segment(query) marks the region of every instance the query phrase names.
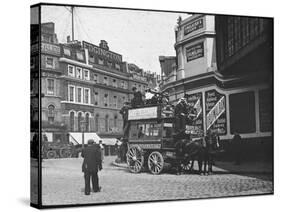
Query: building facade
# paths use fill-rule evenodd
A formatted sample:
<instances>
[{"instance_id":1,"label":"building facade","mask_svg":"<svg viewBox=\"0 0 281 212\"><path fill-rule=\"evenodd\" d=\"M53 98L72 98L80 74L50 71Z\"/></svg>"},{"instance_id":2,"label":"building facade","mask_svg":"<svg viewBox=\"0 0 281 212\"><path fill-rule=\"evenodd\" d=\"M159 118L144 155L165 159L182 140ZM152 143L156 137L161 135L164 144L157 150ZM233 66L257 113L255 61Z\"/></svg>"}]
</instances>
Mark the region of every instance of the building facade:
<instances>
[{"instance_id":1,"label":"building facade","mask_svg":"<svg viewBox=\"0 0 281 212\"><path fill-rule=\"evenodd\" d=\"M66 140L62 136L63 133L55 133L56 131L80 133L83 132L94 132L103 138L116 138L122 136L123 120L119 112L124 103L128 101L132 98L132 88L135 87L143 93L147 88L154 86L156 81L156 74L144 71L134 64L128 63L122 60L122 55L110 50L107 42L103 40L97 45L84 41L71 41L67 38L67 43L58 43L56 37L53 24L50 28L50 22L46 30L42 24L41 66L42 76L42 92L44 96L42 99L42 120L44 131L53 133L48 135L50 140Z\"/></svg>"},{"instance_id":2,"label":"building facade","mask_svg":"<svg viewBox=\"0 0 281 212\"><path fill-rule=\"evenodd\" d=\"M65 136L61 132L65 131L67 125L63 122L62 117L61 103L62 97L60 92L61 90L61 78L62 74L59 60L61 55L61 49L55 34L55 27L54 23L50 22L51 23L45 23L41 25L41 52L40 57L41 63L41 94L44 96L41 99L41 119L42 129L45 134L49 136L48 140L57 141L65 140Z\"/></svg>"},{"instance_id":3,"label":"building facade","mask_svg":"<svg viewBox=\"0 0 281 212\"><path fill-rule=\"evenodd\" d=\"M184 20L179 17L175 33L175 48L176 56L171 56L167 57L163 56L159 57L162 73L161 91L168 93L170 101L175 104L185 94L189 94L189 101L193 106L197 108L198 114L198 118L196 122L196 130L205 132L212 126L205 121L207 120L206 116L210 109L205 107L208 100L204 97L208 95L206 92L210 92L213 96L214 88L209 86L207 81L213 76L216 69L215 34L215 25L214 23L215 17L208 15L193 15ZM225 133L221 127L220 128L220 134ZM212 100L213 107L215 104L213 98Z\"/></svg>"},{"instance_id":4,"label":"building facade","mask_svg":"<svg viewBox=\"0 0 281 212\"><path fill-rule=\"evenodd\" d=\"M188 100L193 104L199 114L195 126L205 132L208 130L216 131L220 135L221 139L226 141L232 139L234 132L238 132L248 144L253 143L259 148L260 153L265 145L269 156L272 145L272 109L273 105L272 92L273 57L272 48L272 20L266 18L223 16L194 15L182 21L179 18L176 33L176 41L175 45L176 55L173 64L176 63L176 70L167 57L160 58L160 62L162 70L162 77L161 90L169 93L170 99L175 102L186 93L189 94Z\"/></svg>"}]
</instances>

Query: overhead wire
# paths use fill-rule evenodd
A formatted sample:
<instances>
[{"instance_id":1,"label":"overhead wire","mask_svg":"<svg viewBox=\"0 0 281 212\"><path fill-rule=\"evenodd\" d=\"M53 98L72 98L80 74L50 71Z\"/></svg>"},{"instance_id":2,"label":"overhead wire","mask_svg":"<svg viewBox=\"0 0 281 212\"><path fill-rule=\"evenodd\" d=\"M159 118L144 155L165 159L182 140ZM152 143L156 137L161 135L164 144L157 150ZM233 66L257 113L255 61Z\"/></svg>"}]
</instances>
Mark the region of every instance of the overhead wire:
<instances>
[{"instance_id":1,"label":"overhead wire","mask_svg":"<svg viewBox=\"0 0 281 212\"><path fill-rule=\"evenodd\" d=\"M87 31L84 27L84 25L79 16L77 12L76 11L76 16L78 20L78 21L80 24L82 29L89 40L89 42L92 42L92 40L88 33L87 32Z\"/></svg>"},{"instance_id":2,"label":"overhead wire","mask_svg":"<svg viewBox=\"0 0 281 212\"><path fill-rule=\"evenodd\" d=\"M64 29L63 30L62 37L65 38L66 36L66 32L68 31L70 24L69 20L68 22L70 15L71 14L68 14L65 19L66 19L65 23L67 24L64 24Z\"/></svg>"}]
</instances>

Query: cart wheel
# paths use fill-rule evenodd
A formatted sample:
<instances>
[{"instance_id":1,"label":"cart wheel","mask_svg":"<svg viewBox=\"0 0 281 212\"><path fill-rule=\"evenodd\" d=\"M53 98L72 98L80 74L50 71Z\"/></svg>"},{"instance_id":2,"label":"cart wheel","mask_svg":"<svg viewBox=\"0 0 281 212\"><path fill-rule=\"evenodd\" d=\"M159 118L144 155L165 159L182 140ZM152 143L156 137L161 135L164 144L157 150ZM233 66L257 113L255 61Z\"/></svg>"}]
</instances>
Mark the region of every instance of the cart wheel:
<instances>
[{"instance_id":1,"label":"cart wheel","mask_svg":"<svg viewBox=\"0 0 281 212\"><path fill-rule=\"evenodd\" d=\"M56 151L52 150L48 150L50 151L47 151L46 155L47 159L52 159L56 158L57 154L56 155Z\"/></svg>"},{"instance_id":2,"label":"cart wheel","mask_svg":"<svg viewBox=\"0 0 281 212\"><path fill-rule=\"evenodd\" d=\"M162 154L159 152L155 152L157 151L153 152L149 155L148 160L148 167L151 173L156 175L161 173L162 169L163 171L164 164L164 160Z\"/></svg>"},{"instance_id":3,"label":"cart wheel","mask_svg":"<svg viewBox=\"0 0 281 212\"><path fill-rule=\"evenodd\" d=\"M72 153L71 149L67 148L62 148L61 150L60 148L59 154L61 158L70 158L72 155Z\"/></svg>"},{"instance_id":4,"label":"cart wheel","mask_svg":"<svg viewBox=\"0 0 281 212\"><path fill-rule=\"evenodd\" d=\"M141 170L143 166L144 162L144 158L142 154L141 148L137 146L134 146L129 149L126 155L127 157L127 163L129 168L131 172L135 173L139 173Z\"/></svg>"},{"instance_id":5,"label":"cart wheel","mask_svg":"<svg viewBox=\"0 0 281 212\"><path fill-rule=\"evenodd\" d=\"M184 172L193 171L193 165L194 161L190 161L192 160L188 161L187 161L181 164L181 167Z\"/></svg>"}]
</instances>

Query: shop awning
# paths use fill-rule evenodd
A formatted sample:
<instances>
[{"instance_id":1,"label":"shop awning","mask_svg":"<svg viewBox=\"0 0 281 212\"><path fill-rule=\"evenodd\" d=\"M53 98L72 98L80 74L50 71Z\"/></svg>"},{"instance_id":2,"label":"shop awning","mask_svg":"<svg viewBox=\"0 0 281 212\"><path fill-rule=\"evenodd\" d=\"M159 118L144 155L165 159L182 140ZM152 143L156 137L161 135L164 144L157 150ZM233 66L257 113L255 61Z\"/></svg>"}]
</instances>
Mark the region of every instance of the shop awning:
<instances>
[{"instance_id":1,"label":"shop awning","mask_svg":"<svg viewBox=\"0 0 281 212\"><path fill-rule=\"evenodd\" d=\"M115 145L116 143L116 141L118 141L118 145L122 144L121 143L118 139L114 138L101 138L103 144L108 145Z\"/></svg>"},{"instance_id":2,"label":"shop awning","mask_svg":"<svg viewBox=\"0 0 281 212\"><path fill-rule=\"evenodd\" d=\"M69 135L70 135L69 137L69 141L74 144L82 144L82 133L78 132L70 132ZM87 144L89 139L93 139L96 143L99 143L99 140L104 140L100 138L97 133L89 133L85 132L84 135L84 143Z\"/></svg>"}]
</instances>

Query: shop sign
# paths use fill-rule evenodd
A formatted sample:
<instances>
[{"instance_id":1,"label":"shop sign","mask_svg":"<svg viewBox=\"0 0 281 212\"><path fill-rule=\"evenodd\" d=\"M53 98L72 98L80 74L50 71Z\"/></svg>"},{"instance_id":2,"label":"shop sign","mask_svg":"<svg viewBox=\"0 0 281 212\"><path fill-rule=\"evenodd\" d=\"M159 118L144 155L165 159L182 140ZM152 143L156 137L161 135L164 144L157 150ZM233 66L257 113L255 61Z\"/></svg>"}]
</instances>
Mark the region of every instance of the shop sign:
<instances>
[{"instance_id":1,"label":"shop sign","mask_svg":"<svg viewBox=\"0 0 281 212\"><path fill-rule=\"evenodd\" d=\"M206 129L209 130L214 131L221 135L225 135L227 130L226 125L226 99L225 95L219 93L215 90L210 90L205 93L206 114Z\"/></svg>"},{"instance_id":2,"label":"shop sign","mask_svg":"<svg viewBox=\"0 0 281 212\"><path fill-rule=\"evenodd\" d=\"M161 144L159 143L155 144L147 143L142 143L138 144L137 145L135 144L131 144L130 143L129 148L136 146L138 146L142 149L159 149L161 148Z\"/></svg>"},{"instance_id":3,"label":"shop sign","mask_svg":"<svg viewBox=\"0 0 281 212\"><path fill-rule=\"evenodd\" d=\"M199 43L195 45L191 46L187 48L186 49L186 54L187 62L189 62L198 58L203 57L204 57L204 45L202 41L201 43Z\"/></svg>"},{"instance_id":4,"label":"shop sign","mask_svg":"<svg viewBox=\"0 0 281 212\"><path fill-rule=\"evenodd\" d=\"M84 48L88 49L90 57L91 56L97 55L102 57L108 60L118 62L116 63L121 63L122 61L122 56L119 54L109 51L108 51L97 46L93 44L83 41L83 48Z\"/></svg>"},{"instance_id":5,"label":"shop sign","mask_svg":"<svg viewBox=\"0 0 281 212\"><path fill-rule=\"evenodd\" d=\"M203 19L199 19L189 24L184 27L184 35L187 35L201 28L203 28Z\"/></svg>"},{"instance_id":6,"label":"shop sign","mask_svg":"<svg viewBox=\"0 0 281 212\"><path fill-rule=\"evenodd\" d=\"M130 109L128 112L128 120L139 120L146 119L157 118L158 112L158 110L157 106L153 107L139 108L134 109Z\"/></svg>"},{"instance_id":7,"label":"shop sign","mask_svg":"<svg viewBox=\"0 0 281 212\"><path fill-rule=\"evenodd\" d=\"M187 126L187 131L191 130L189 131L192 133L201 134L199 133L203 132L203 114L202 107L203 109L202 97L202 93L200 92L198 93L196 93L188 95L187 101L192 107L196 109L196 117L197 117L195 121L193 126Z\"/></svg>"},{"instance_id":8,"label":"shop sign","mask_svg":"<svg viewBox=\"0 0 281 212\"><path fill-rule=\"evenodd\" d=\"M41 43L41 51L44 53L52 54L57 55L59 56L60 54L60 47L53 44L45 43Z\"/></svg>"}]
</instances>

